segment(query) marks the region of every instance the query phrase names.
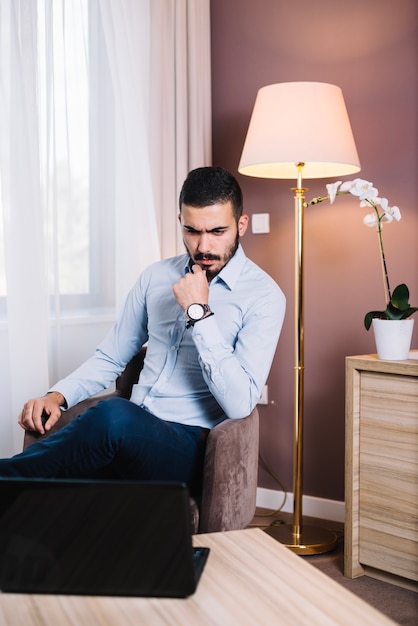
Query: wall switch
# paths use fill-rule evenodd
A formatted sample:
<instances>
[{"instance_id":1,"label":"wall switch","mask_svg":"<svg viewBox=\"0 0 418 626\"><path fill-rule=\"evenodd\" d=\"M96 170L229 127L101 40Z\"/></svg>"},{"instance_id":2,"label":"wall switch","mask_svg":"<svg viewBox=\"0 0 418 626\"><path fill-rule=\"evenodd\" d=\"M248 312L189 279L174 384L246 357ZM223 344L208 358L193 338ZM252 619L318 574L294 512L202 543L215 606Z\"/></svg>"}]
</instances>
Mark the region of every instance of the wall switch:
<instances>
[{"instance_id":1,"label":"wall switch","mask_svg":"<svg viewBox=\"0 0 418 626\"><path fill-rule=\"evenodd\" d=\"M259 399L258 404L268 405L268 386L266 385L264 385L261 395Z\"/></svg>"},{"instance_id":2,"label":"wall switch","mask_svg":"<svg viewBox=\"0 0 418 626\"><path fill-rule=\"evenodd\" d=\"M262 234L270 232L270 213L260 213L258 214L252 214L252 234Z\"/></svg>"}]
</instances>

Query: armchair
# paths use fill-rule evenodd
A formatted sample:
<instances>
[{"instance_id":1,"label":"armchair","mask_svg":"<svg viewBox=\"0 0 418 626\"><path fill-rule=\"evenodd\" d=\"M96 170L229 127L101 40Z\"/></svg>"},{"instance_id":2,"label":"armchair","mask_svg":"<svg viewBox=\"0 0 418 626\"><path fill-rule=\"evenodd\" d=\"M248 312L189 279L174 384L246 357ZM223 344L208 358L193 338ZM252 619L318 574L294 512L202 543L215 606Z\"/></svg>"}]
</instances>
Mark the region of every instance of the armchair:
<instances>
[{"instance_id":1,"label":"armchair","mask_svg":"<svg viewBox=\"0 0 418 626\"><path fill-rule=\"evenodd\" d=\"M207 439L204 466L202 493L199 502L191 498L192 528L195 533L215 532L245 528L251 521L255 513L258 470L259 430L259 415L256 407L248 417L238 420L226 419L211 430ZM116 382L116 390L104 396L88 398L63 413L61 418L54 428L46 434L41 436L33 432L25 432L24 448L61 428L77 416L106 397L118 396L129 398L133 386L137 381L144 362L146 348L143 349L132 359Z\"/></svg>"}]
</instances>

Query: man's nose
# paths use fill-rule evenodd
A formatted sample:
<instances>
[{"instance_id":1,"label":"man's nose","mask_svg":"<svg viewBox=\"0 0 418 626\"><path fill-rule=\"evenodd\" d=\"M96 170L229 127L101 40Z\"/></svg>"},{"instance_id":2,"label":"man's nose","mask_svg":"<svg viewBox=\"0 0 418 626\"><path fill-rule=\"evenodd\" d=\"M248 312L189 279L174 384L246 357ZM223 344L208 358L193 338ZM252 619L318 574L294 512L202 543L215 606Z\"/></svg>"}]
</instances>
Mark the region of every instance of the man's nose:
<instances>
[{"instance_id":1,"label":"man's nose","mask_svg":"<svg viewBox=\"0 0 418 626\"><path fill-rule=\"evenodd\" d=\"M207 233L203 233L199 235L198 247L198 251L202 253L209 252L210 250L210 237Z\"/></svg>"}]
</instances>

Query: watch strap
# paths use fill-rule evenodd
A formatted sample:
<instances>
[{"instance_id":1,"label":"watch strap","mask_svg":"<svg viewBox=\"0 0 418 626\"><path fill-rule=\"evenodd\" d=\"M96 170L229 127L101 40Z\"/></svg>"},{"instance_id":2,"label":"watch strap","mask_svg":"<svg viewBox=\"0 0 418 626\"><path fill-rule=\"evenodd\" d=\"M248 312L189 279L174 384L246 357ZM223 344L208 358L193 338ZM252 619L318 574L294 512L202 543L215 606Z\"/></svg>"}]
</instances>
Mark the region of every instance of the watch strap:
<instances>
[{"instance_id":1,"label":"watch strap","mask_svg":"<svg viewBox=\"0 0 418 626\"><path fill-rule=\"evenodd\" d=\"M194 326L195 324L196 323L202 320L206 319L211 316L214 315L214 312L210 311L209 313L198 320L191 320L189 319L186 325L186 328L189 328Z\"/></svg>"}]
</instances>

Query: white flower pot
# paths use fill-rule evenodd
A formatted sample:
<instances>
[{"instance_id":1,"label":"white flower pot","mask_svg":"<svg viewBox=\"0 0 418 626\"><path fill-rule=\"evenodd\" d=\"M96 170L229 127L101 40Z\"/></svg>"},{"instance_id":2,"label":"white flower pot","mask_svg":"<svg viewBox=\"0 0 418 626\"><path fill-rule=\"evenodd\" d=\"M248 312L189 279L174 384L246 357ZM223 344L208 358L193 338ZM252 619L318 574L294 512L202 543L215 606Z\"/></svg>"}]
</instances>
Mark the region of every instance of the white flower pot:
<instances>
[{"instance_id":1,"label":"white flower pot","mask_svg":"<svg viewBox=\"0 0 418 626\"><path fill-rule=\"evenodd\" d=\"M404 360L408 358L410 349L414 324L414 319L396 320L386 320L375 318L372 321L378 357L385 360Z\"/></svg>"}]
</instances>

